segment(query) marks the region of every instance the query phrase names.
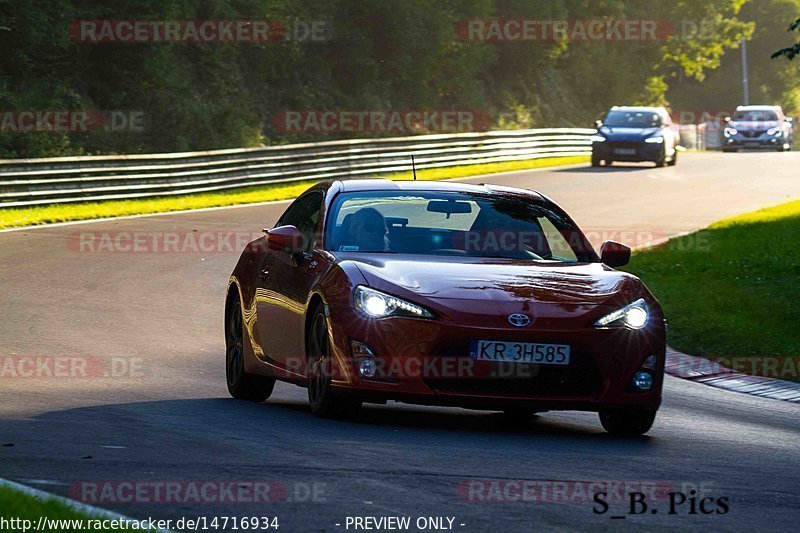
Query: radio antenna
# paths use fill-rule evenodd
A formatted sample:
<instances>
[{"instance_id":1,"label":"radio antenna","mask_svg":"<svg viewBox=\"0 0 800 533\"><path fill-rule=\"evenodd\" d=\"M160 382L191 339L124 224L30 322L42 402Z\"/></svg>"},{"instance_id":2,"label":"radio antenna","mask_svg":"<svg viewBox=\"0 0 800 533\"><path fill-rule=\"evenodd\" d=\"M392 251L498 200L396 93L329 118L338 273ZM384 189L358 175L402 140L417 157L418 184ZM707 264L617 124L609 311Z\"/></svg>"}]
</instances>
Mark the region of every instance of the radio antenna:
<instances>
[{"instance_id":1,"label":"radio antenna","mask_svg":"<svg viewBox=\"0 0 800 533\"><path fill-rule=\"evenodd\" d=\"M417 179L414 156L412 153L411 157L412 161L412 165L413 179L415 182Z\"/></svg>"}]
</instances>

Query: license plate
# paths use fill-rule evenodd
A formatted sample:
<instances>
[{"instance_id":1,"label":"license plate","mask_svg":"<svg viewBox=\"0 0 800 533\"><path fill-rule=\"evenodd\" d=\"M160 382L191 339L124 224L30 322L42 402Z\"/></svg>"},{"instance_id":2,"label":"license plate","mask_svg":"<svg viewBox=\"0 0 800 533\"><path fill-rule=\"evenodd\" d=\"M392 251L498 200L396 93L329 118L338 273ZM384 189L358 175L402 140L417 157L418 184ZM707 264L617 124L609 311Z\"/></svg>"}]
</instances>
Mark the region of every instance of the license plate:
<instances>
[{"instance_id":1,"label":"license plate","mask_svg":"<svg viewBox=\"0 0 800 533\"><path fill-rule=\"evenodd\" d=\"M536 343L514 342L487 340L472 340L470 348L470 356L477 360L501 362L561 365L568 365L570 360L570 345Z\"/></svg>"},{"instance_id":2,"label":"license plate","mask_svg":"<svg viewBox=\"0 0 800 533\"><path fill-rule=\"evenodd\" d=\"M636 154L636 150L632 148L615 148L614 151L615 154L624 155L634 155Z\"/></svg>"}]
</instances>

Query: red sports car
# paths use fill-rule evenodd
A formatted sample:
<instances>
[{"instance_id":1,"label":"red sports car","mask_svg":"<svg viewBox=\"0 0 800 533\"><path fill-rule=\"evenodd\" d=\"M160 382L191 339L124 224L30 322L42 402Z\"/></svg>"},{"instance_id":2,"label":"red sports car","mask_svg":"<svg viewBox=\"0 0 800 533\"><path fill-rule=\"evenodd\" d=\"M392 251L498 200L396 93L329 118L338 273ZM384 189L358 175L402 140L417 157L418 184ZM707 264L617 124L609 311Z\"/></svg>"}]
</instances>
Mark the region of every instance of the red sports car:
<instances>
[{"instance_id":1,"label":"red sports car","mask_svg":"<svg viewBox=\"0 0 800 533\"><path fill-rule=\"evenodd\" d=\"M315 184L291 204L275 226L245 248L229 280L225 309L227 387L234 398L262 401L271 395L276 379L307 387L311 411L317 416L340 418L356 416L363 402L384 404L387 400L501 411L518 420L548 410L598 411L603 428L612 433L641 434L650 430L661 401L665 353L665 322L660 305L638 278L613 269L629 262L630 248L611 241L604 243L599 257L570 217L548 197L529 190L448 182L357 180Z\"/></svg>"}]
</instances>

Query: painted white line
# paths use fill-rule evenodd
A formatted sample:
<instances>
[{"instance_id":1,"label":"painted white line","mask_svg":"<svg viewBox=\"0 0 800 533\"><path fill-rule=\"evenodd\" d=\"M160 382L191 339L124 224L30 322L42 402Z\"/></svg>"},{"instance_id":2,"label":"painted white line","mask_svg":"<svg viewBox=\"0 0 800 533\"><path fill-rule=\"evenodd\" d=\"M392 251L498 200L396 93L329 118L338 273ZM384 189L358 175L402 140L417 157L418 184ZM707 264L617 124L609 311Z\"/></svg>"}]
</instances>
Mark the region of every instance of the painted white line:
<instances>
[{"instance_id":1,"label":"painted white line","mask_svg":"<svg viewBox=\"0 0 800 533\"><path fill-rule=\"evenodd\" d=\"M94 517L104 518L112 520L123 520L140 522L141 520L125 516L118 513L75 501L64 497L49 493L5 479L0 478L0 487L6 487L41 500L54 500L76 511L90 515ZM157 529L157 533L174 533L168 530Z\"/></svg>"},{"instance_id":2,"label":"painted white line","mask_svg":"<svg viewBox=\"0 0 800 533\"><path fill-rule=\"evenodd\" d=\"M44 479L21 479L20 481L24 483L35 485L41 485L62 486L69 486L69 483L59 481Z\"/></svg>"},{"instance_id":3,"label":"painted white line","mask_svg":"<svg viewBox=\"0 0 800 533\"><path fill-rule=\"evenodd\" d=\"M279 204L292 202L295 198L290 199L259 202L222 206L151 213L100 218L33 225L12 228L0 229L0 233L6 233L74 225L87 224L110 221L152 217L168 215L175 215L204 212ZM439 180L418 180L422 181L461 181L479 179L486 177L493 177L524 173L575 168L585 166L585 162L575 164L559 165L536 168L477 175Z\"/></svg>"}]
</instances>

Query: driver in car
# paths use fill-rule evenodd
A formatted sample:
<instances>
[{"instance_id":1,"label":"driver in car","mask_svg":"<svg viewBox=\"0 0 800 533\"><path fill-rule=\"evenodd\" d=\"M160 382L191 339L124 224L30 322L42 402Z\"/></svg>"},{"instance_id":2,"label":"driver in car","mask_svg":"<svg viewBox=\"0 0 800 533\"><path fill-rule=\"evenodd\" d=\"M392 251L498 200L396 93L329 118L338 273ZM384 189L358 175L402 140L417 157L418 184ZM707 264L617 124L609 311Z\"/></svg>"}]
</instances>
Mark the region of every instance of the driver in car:
<instances>
[{"instance_id":1,"label":"driver in car","mask_svg":"<svg viewBox=\"0 0 800 533\"><path fill-rule=\"evenodd\" d=\"M369 207L365 207L351 214L346 234L347 245L356 246L358 251L367 251L374 252L387 251L389 245L386 224L384 216L376 209Z\"/></svg>"}]
</instances>

